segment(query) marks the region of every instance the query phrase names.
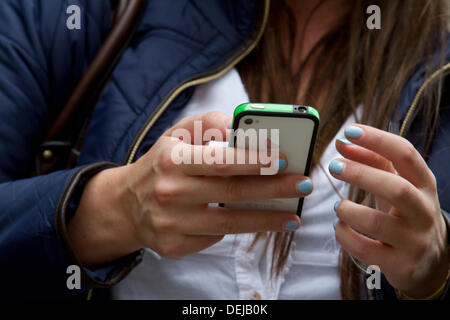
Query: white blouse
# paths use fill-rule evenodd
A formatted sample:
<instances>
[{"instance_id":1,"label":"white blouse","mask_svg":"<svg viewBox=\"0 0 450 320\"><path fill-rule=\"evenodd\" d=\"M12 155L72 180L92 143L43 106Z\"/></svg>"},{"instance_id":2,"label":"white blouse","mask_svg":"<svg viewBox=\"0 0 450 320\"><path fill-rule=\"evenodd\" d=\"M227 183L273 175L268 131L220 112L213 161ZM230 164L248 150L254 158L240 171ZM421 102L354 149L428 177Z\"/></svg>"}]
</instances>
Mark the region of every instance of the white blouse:
<instances>
[{"instance_id":1,"label":"white blouse","mask_svg":"<svg viewBox=\"0 0 450 320\"><path fill-rule=\"evenodd\" d=\"M339 264L340 247L335 238L333 224L335 217L333 207L339 196L333 189L328 178L332 180L342 196L347 197L349 185L333 178L327 172L328 163L339 156L333 140L322 155L321 162L326 172L317 167L312 171L311 178L314 184L314 192L305 198L300 228L296 231L290 253L284 269L279 277L271 277L270 269L272 258L273 241L269 240L268 250L264 250L266 239L260 239L252 251L247 251L254 238L254 234L228 235L220 242L200 252L187 256L180 260L164 259L150 249L145 250L143 261L126 278L113 288L113 298L118 299L238 299L341 299L338 263ZM249 100L238 72L234 68L222 77L212 82L199 86L191 99L174 123L186 116L217 110L232 116L234 108L238 105ZM342 138L345 125L355 121L351 115L334 138Z\"/></svg>"}]
</instances>

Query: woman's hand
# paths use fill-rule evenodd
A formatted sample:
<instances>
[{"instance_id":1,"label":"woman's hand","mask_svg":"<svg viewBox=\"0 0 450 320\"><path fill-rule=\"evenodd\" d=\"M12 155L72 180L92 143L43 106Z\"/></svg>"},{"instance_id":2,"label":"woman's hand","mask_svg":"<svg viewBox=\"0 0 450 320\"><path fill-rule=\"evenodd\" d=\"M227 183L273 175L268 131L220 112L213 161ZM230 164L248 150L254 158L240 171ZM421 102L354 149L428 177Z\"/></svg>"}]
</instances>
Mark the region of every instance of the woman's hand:
<instances>
[{"instance_id":1,"label":"woman's hand","mask_svg":"<svg viewBox=\"0 0 450 320\"><path fill-rule=\"evenodd\" d=\"M339 220L336 226L336 238L348 253L367 264L379 266L391 285L401 290L410 296L420 298L430 295L440 287L446 278L449 267L446 227L440 209L435 177L413 145L402 137L364 125L354 125L346 128L345 133L347 140L339 139L336 143L337 150L347 159L333 160L328 168L334 177L347 182L377 196L384 203L383 208L373 209L344 199L334 206Z\"/></svg>"},{"instance_id":2,"label":"woman's hand","mask_svg":"<svg viewBox=\"0 0 450 320\"><path fill-rule=\"evenodd\" d=\"M176 164L173 160L173 150L194 150L193 153L204 154L216 154L221 151L225 158L227 148L207 146L202 144L194 146L194 120L201 121L203 132L211 128L219 129L225 139L230 118L218 112L184 119L161 136L151 149L135 163L127 166L102 171L88 183L79 208L69 226L73 245L84 264L89 265L110 261L140 248L149 247L163 257L178 258L202 250L221 240L225 234L231 234L276 231L293 231L299 227L300 221L296 213L257 211L240 211L219 207L208 206L208 203L223 202L235 202L274 198L292 198L305 196L312 191L312 184L304 176L292 174L265 176L260 175L261 168L268 166L259 164L213 164ZM172 136L175 129L186 129L192 138L191 144ZM310 190L299 188L299 183L306 180ZM250 157L250 151L246 151L246 158ZM279 163L287 164L285 160Z\"/></svg>"}]
</instances>

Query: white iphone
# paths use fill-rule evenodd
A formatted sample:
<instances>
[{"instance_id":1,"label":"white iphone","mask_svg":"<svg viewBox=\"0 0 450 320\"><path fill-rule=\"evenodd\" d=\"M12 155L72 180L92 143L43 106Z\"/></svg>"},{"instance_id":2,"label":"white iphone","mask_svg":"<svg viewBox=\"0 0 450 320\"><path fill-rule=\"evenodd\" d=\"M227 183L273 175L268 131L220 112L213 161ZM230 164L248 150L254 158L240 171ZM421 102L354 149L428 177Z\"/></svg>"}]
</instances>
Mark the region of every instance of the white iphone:
<instances>
[{"instance_id":1,"label":"white iphone","mask_svg":"<svg viewBox=\"0 0 450 320\"><path fill-rule=\"evenodd\" d=\"M232 127L233 133L230 137L229 145L233 147L237 146L236 141L246 141L245 146L246 149L254 149L259 145L259 141L255 144L249 143L248 137L252 136L248 130L253 130L252 135L256 131L258 140L265 136L272 143L278 144L279 152L285 155L288 160L288 168L282 173L293 173L308 176L311 165L314 147L319 125L320 119L319 113L313 107L307 106L276 104L254 103L246 103L238 106L234 111ZM266 210L275 211L296 212L300 217L303 204L303 198L293 198L289 199L271 199L243 202L223 203L221 206L239 210ZM241 140L239 135L246 135ZM258 134L265 131L264 135ZM238 148L243 148L241 144Z\"/></svg>"}]
</instances>

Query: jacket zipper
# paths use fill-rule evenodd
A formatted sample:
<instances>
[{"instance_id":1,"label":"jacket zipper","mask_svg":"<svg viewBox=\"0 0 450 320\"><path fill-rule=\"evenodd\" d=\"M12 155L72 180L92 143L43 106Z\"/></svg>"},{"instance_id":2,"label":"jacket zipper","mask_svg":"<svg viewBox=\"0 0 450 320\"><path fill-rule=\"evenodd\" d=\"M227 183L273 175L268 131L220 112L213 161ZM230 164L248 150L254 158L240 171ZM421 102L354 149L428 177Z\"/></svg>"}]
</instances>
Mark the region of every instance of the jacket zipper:
<instances>
[{"instance_id":1,"label":"jacket zipper","mask_svg":"<svg viewBox=\"0 0 450 320\"><path fill-rule=\"evenodd\" d=\"M400 130L399 135L403 137L406 135L406 132L409 127L409 126L414 119L413 114L415 114L420 98L428 85L442 73L447 71L450 70L450 62L434 72L430 77L428 77L419 89L415 96L411 105L409 108L404 120L403 121Z\"/></svg>"},{"instance_id":2,"label":"jacket zipper","mask_svg":"<svg viewBox=\"0 0 450 320\"><path fill-rule=\"evenodd\" d=\"M262 36L268 20L270 4L270 0L265 0L264 7L264 11L262 24L255 38L245 50L231 61L224 64L223 66L219 67L219 71L207 76L201 77L200 78L185 82L175 89L157 108L155 113L151 117L147 119L145 124L138 135L135 139L131 147L126 160L126 164L131 164L134 160L136 153L144 138L149 131L162 114L173 101L180 93L188 88L208 82L218 78L225 74L253 50L261 38Z\"/></svg>"}]
</instances>

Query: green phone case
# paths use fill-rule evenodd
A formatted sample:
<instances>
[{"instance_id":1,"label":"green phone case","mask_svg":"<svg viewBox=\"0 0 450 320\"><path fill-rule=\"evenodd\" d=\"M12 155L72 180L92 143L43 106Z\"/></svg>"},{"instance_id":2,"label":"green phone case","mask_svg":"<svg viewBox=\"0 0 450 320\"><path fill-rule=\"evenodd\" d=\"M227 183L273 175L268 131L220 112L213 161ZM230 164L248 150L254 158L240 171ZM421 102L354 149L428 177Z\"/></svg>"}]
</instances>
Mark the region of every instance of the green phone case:
<instances>
[{"instance_id":1,"label":"green phone case","mask_svg":"<svg viewBox=\"0 0 450 320\"><path fill-rule=\"evenodd\" d=\"M239 128L239 125L242 118L248 116L259 116L299 118L310 119L313 123L313 128L306 163L304 167L304 174L305 176L309 175L310 168L317 134L320 121L320 116L318 112L315 108L308 106L281 104L257 103L244 103L235 108L233 117L232 128L235 130ZM303 198L299 198L297 209L297 213L300 217L303 205ZM229 142L229 146L234 146L236 138L234 135Z\"/></svg>"}]
</instances>

